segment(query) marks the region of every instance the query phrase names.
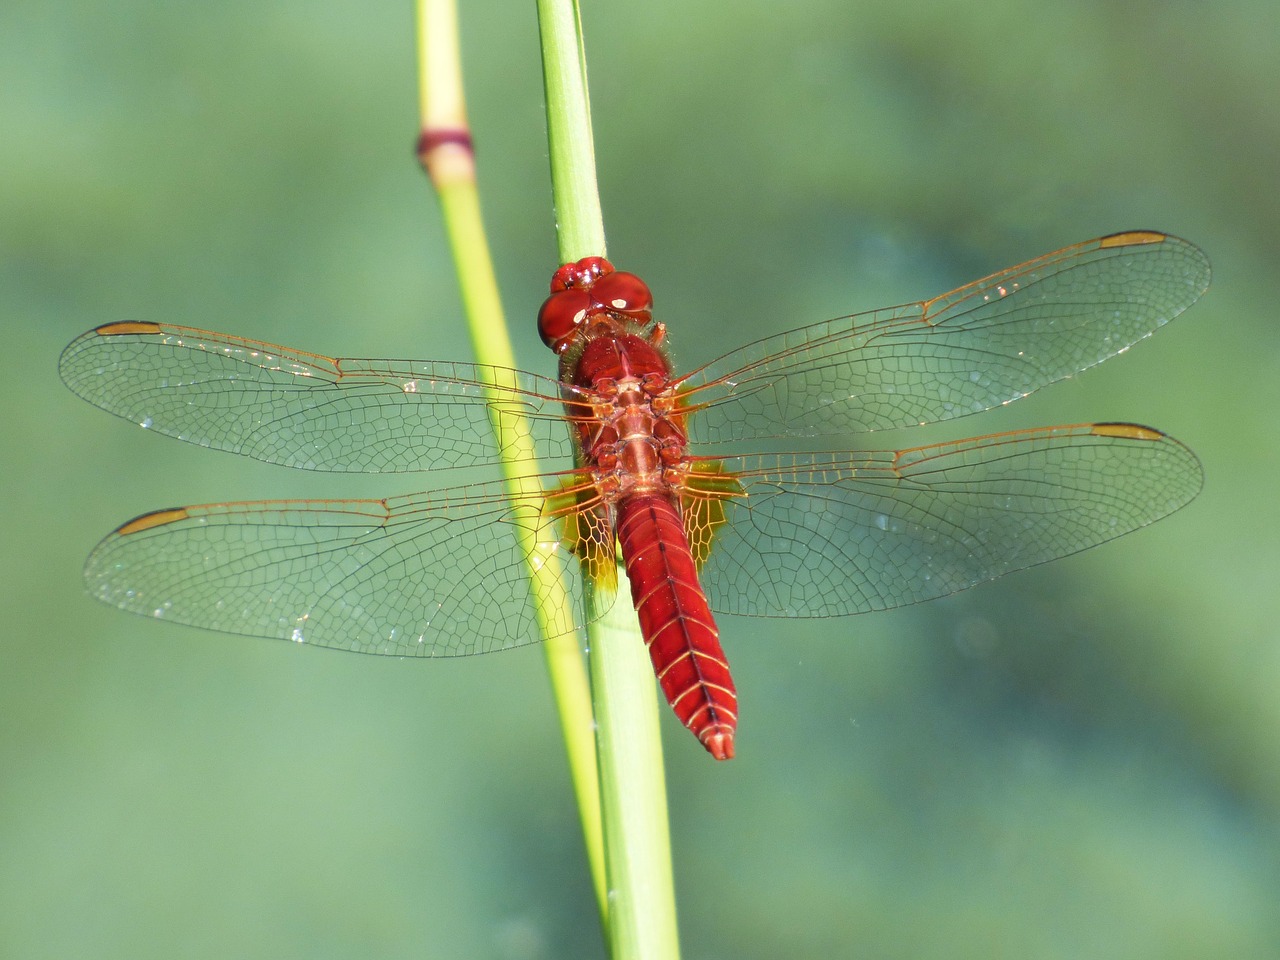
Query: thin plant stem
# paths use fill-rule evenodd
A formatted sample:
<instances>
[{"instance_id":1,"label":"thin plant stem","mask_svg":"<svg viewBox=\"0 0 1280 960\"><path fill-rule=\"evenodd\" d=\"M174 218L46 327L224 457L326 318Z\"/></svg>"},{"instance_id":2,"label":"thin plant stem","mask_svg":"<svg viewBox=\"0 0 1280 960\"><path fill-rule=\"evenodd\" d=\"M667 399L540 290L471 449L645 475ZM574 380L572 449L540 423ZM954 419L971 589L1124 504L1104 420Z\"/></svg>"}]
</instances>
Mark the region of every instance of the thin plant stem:
<instances>
[{"instance_id":1,"label":"thin plant stem","mask_svg":"<svg viewBox=\"0 0 1280 960\"><path fill-rule=\"evenodd\" d=\"M481 215L474 154L466 118L454 0L416 0L421 125L418 154L438 194L461 289L470 336L478 361L491 367L496 387L511 373L515 365ZM558 709L602 922L609 927L594 727L588 679L576 635L552 636L549 616L540 621L548 670ZM508 453L503 466L510 490L517 491L516 478L537 472L529 428L509 409L494 422L499 448ZM566 609L570 601L562 589L536 597L538 613ZM530 577L533 590L547 592L546 578ZM536 555L531 543L525 554Z\"/></svg>"},{"instance_id":2,"label":"thin plant stem","mask_svg":"<svg viewBox=\"0 0 1280 960\"><path fill-rule=\"evenodd\" d=\"M677 958L679 953L662 750L653 676L635 615L624 598L630 593L623 571L619 571L619 602L588 630L593 704L595 708L608 886L610 947L614 960ZM580 14L575 0L538 0L553 194L561 262L606 253L597 182Z\"/></svg>"}]
</instances>

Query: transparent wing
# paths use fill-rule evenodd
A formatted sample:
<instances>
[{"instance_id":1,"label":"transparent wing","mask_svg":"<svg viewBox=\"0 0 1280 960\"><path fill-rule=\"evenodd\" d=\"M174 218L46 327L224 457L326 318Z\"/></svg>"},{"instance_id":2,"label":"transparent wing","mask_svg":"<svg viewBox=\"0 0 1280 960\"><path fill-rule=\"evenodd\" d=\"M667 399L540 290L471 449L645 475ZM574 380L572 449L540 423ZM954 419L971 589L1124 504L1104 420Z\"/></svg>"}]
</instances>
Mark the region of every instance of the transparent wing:
<instances>
[{"instance_id":1,"label":"transparent wing","mask_svg":"<svg viewBox=\"0 0 1280 960\"><path fill-rule=\"evenodd\" d=\"M1211 271L1205 254L1188 242L1159 233L1130 232L1074 245L982 279L932 300L837 319L756 341L681 379L686 403L696 412L689 420L690 440L711 443L771 436L806 436L910 426L975 413L1014 400L1120 353L1189 307L1207 288Z\"/></svg>"},{"instance_id":2,"label":"transparent wing","mask_svg":"<svg viewBox=\"0 0 1280 960\"><path fill-rule=\"evenodd\" d=\"M89 558L84 575L97 598L128 611L215 630L395 656L453 656L510 648L538 640L542 622L553 637L571 632L613 605L611 519L585 483L544 490L538 478L528 478L512 500L499 482L382 500L247 502L159 510L126 523L100 543ZM1199 463L1187 448L1155 430L1130 424L1087 424L1002 434L895 452L731 458L700 475L709 499L699 507L697 491L686 494L687 520L709 600L719 612L761 616L836 616L927 600L1118 537L1173 512L1194 497L1203 481Z\"/></svg>"},{"instance_id":3,"label":"transparent wing","mask_svg":"<svg viewBox=\"0 0 1280 960\"><path fill-rule=\"evenodd\" d=\"M584 620L582 568L565 544L563 522L534 477L512 501L500 482L380 500L249 502L205 505L157 511L128 522L103 540L88 558L84 574L92 592L105 603L139 614L225 632L281 639L352 651L397 656L454 656L510 648L542 639L538 624L545 621L552 636L573 632ZM610 605L594 590L595 614ZM561 583L566 603L554 602Z\"/></svg>"},{"instance_id":4,"label":"transparent wing","mask_svg":"<svg viewBox=\"0 0 1280 960\"><path fill-rule=\"evenodd\" d=\"M723 460L723 472L735 479L747 496L722 499L725 523L692 538L713 541L700 575L713 609L727 613L762 616L836 616L890 608L943 596L1010 572L1071 554L1135 530L1180 508L1198 494L1203 471L1191 450L1154 429L1128 424L1085 424L999 434L895 452L744 457Z\"/></svg>"},{"instance_id":5,"label":"transparent wing","mask_svg":"<svg viewBox=\"0 0 1280 960\"><path fill-rule=\"evenodd\" d=\"M60 376L75 393L105 410L169 436L269 462L307 469L342 472L395 472L490 463L500 459L493 423L518 412L528 421L538 457L546 466L572 454L558 381L527 373L466 363L329 358L256 341L184 327L147 323L114 323L92 330L73 341L60 356Z\"/></svg>"}]
</instances>

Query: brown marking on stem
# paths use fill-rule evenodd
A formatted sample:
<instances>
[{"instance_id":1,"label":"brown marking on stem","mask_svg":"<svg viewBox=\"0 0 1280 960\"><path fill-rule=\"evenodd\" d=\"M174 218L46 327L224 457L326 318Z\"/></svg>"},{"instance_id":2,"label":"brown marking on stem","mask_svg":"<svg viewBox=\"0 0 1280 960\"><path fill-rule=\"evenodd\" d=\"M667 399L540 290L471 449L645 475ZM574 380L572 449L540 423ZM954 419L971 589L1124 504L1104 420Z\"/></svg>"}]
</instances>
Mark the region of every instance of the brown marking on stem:
<instances>
[{"instance_id":1,"label":"brown marking on stem","mask_svg":"<svg viewBox=\"0 0 1280 960\"><path fill-rule=\"evenodd\" d=\"M475 153L473 140L468 129L464 127L439 127L422 130L417 143L417 153L419 161L437 188L449 183L475 180Z\"/></svg>"}]
</instances>

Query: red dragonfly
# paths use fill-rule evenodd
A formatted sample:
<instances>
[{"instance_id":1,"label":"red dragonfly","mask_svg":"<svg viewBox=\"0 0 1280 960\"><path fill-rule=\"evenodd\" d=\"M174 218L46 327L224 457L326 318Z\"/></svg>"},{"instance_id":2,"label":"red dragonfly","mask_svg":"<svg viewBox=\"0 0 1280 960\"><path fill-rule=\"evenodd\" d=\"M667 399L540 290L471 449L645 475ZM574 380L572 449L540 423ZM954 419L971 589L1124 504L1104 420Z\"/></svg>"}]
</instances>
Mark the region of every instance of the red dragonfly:
<instances>
[{"instance_id":1,"label":"red dragonfly","mask_svg":"<svg viewBox=\"0 0 1280 960\"><path fill-rule=\"evenodd\" d=\"M1155 429L1127 423L1090 423L1015 431L902 450L728 455L723 445L774 438L873 432L959 417L1008 403L1124 351L1192 304L1209 285L1209 263L1196 246L1162 233L1130 232L1082 242L923 301L818 323L756 341L683 376L674 376L645 283L596 257L560 267L539 316L540 333L560 357L560 378L457 362L335 359L246 339L160 323L124 322L104 325L72 341L60 359L60 375L76 394L143 427L201 445L307 470L378 473L494 463L503 453L492 426L519 413L539 460L573 464L564 472L486 483L383 499L220 503L159 510L128 521L104 539L88 558L85 576L96 597L125 610L217 630L402 657L467 655L533 643L540 620L555 634L573 633L613 604L618 552L628 571L635 605L658 679L677 716L718 760L733 756L737 699L712 612L781 618L848 615L927 600L1115 538L1175 511L1198 494L1203 472L1191 450ZM564 583L574 603L551 608L529 578Z\"/></svg>"}]
</instances>

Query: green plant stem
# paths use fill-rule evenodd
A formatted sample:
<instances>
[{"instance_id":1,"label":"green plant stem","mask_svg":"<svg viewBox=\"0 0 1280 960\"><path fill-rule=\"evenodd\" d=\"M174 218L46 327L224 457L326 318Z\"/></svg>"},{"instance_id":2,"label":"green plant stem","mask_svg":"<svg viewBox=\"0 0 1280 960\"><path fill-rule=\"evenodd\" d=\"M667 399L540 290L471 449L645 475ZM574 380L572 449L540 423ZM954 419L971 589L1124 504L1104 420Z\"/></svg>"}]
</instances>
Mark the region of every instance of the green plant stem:
<instances>
[{"instance_id":1,"label":"green plant stem","mask_svg":"<svg viewBox=\"0 0 1280 960\"><path fill-rule=\"evenodd\" d=\"M454 0L418 0L416 9L421 117L420 157L438 193L457 272L472 342L478 361L491 366L496 386L514 369L514 357L506 327L482 219L463 94ZM536 597L547 665L558 709L601 916L607 928L607 901L593 716L588 681L575 635L553 636L548 611L566 609L570 601L561 589L553 595L546 577L529 577ZM536 471L530 431L512 409L505 409L503 417L495 419L499 449L509 452L502 466L513 496L517 490L516 478ZM529 543L525 553L532 558L539 552ZM560 616L560 622L572 622L568 616Z\"/></svg>"},{"instance_id":2,"label":"green plant stem","mask_svg":"<svg viewBox=\"0 0 1280 960\"><path fill-rule=\"evenodd\" d=\"M613 960L676 958L679 952L661 740L652 671L629 599L629 585L620 570L618 603L588 630L592 697L595 709L609 903L609 936ZM579 11L574 0L538 0L538 12L543 58L553 194L561 262L606 253L596 178L588 92Z\"/></svg>"}]
</instances>

